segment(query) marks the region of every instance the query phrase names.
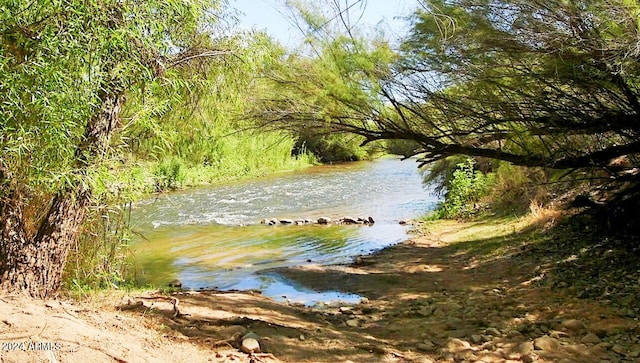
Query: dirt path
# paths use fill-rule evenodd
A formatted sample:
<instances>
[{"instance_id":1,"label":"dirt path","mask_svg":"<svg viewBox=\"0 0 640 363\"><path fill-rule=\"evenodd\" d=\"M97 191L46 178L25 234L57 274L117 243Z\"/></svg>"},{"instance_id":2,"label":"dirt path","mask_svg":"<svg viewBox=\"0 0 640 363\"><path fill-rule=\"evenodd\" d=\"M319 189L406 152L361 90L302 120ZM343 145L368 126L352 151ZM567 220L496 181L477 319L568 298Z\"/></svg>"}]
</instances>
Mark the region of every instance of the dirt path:
<instances>
[{"instance_id":1,"label":"dirt path","mask_svg":"<svg viewBox=\"0 0 640 363\"><path fill-rule=\"evenodd\" d=\"M311 308L278 303L255 293L181 292L170 296L147 293L140 295L111 294L91 303L53 302L35 302L15 297L1 297L0 302L0 356L2 362L86 362L88 357L97 362L379 362L425 362L447 361L464 362L637 362L640 356L639 323L631 310L596 299L579 299L571 283L563 283L561 289L548 283L562 256L550 252L545 244L555 239L518 221L470 223L444 222L420 228L425 232L409 241L368 256L362 256L351 266L311 266L278 271L288 277L315 288L357 293L365 298L357 305L318 306ZM241 339L248 334L259 341L262 351L249 354L240 351Z\"/></svg>"}]
</instances>

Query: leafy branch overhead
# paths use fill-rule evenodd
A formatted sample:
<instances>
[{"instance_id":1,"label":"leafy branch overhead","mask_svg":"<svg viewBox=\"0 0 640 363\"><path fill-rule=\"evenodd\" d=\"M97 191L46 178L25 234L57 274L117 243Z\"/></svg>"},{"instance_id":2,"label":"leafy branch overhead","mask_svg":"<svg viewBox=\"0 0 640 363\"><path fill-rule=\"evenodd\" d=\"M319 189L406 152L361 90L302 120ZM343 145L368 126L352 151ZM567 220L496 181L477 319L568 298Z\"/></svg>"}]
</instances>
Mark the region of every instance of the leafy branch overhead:
<instances>
[{"instance_id":1,"label":"leafy branch overhead","mask_svg":"<svg viewBox=\"0 0 640 363\"><path fill-rule=\"evenodd\" d=\"M369 141L385 139L416 140L420 146L414 152L425 163L459 154L503 160L519 165L562 169L603 168L618 178L637 177L640 124L640 50L638 36L640 29L640 5L632 1L530 1L518 0L484 1L457 0L453 1L424 1L413 16L411 32L395 51L381 39L369 42L352 30L349 35L316 42L316 56L289 58L290 73L275 70L271 79L282 91L273 97L262 101L255 111L270 122L361 134Z\"/></svg>"}]
</instances>

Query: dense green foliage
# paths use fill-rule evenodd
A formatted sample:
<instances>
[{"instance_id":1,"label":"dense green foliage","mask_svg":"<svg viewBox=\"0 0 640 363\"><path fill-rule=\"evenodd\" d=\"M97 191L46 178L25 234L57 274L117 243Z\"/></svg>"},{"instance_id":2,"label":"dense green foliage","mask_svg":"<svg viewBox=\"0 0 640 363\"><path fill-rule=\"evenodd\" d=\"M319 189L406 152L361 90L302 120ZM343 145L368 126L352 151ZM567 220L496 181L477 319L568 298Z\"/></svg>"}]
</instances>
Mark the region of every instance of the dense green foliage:
<instances>
[{"instance_id":1,"label":"dense green foliage","mask_svg":"<svg viewBox=\"0 0 640 363\"><path fill-rule=\"evenodd\" d=\"M453 171L451 178L446 182L446 191L444 200L437 213L446 218L459 217L464 217L470 215L474 210L474 203L479 201L481 197L485 196L494 183L493 178L494 174L485 174L474 168L475 161L470 158L464 162L458 163Z\"/></svg>"},{"instance_id":2,"label":"dense green foliage","mask_svg":"<svg viewBox=\"0 0 640 363\"><path fill-rule=\"evenodd\" d=\"M293 135L280 131L265 132L257 129L257 121L240 118L244 110L248 108L252 98L269 90L262 89L257 81L264 69L279 61L285 52L282 48L262 34L249 33L226 38L225 45L234 55L220 60L217 64L209 62L206 67L184 70L202 79L212 79L216 81L191 83L176 92L168 104L164 89L137 96L139 104L142 97L158 105L158 112L142 115L136 107L132 107L131 116L140 120L124 131L123 138L130 149L130 156L134 161L153 163L156 189L172 189L193 185L204 184L226 179L259 175L273 171L297 168L308 164L314 160L301 149L299 155L291 155L296 141Z\"/></svg>"},{"instance_id":3,"label":"dense green foliage","mask_svg":"<svg viewBox=\"0 0 640 363\"><path fill-rule=\"evenodd\" d=\"M102 1L55 1L26 3L19 1L6 1L0 12L1 55L0 60L0 97L4 100L0 106L1 132L0 147L2 168L11 171L14 182L35 193L45 192L53 193L78 176L76 145L81 142L86 122L100 107L104 92L124 92L151 82L167 85L176 69L165 69L160 79L153 77L157 67L172 67L162 61L177 51L192 52L200 46L196 38L199 24L212 21L206 13L218 5L207 1L165 3L161 1L138 2ZM108 157L110 153L105 151L102 155Z\"/></svg>"},{"instance_id":4,"label":"dense green foliage","mask_svg":"<svg viewBox=\"0 0 640 363\"><path fill-rule=\"evenodd\" d=\"M426 169L425 182L436 186L436 190L443 198L437 209L429 216L434 219L443 218L466 218L488 213L495 215L522 215L548 202L552 192L560 193L566 192L579 185L575 182L556 182L562 174L555 173L539 168L530 168L517 166L506 162L484 159L478 159L459 157L451 157L435 163ZM556 179L555 183L549 182Z\"/></svg>"},{"instance_id":5,"label":"dense green foliage","mask_svg":"<svg viewBox=\"0 0 640 363\"><path fill-rule=\"evenodd\" d=\"M219 41L232 56L210 60L205 64L181 68L172 78L129 93L123 117L128 121L113 143L119 152L114 159L104 163L99 170L94 189L102 198L98 214L85 225L85 232L72 252L71 263L66 272L68 287L79 290L127 284L123 279L128 268L124 256L133 237L128 228L128 210L116 207L152 192L165 191L247 177L260 176L278 171L298 169L314 164L317 159L303 149L296 150L296 136L280 130L265 131L257 129L255 120L248 120L240 117L251 98L259 92L257 80L262 69L279 60L283 53L281 48L261 34L239 34Z\"/></svg>"},{"instance_id":6,"label":"dense green foliage","mask_svg":"<svg viewBox=\"0 0 640 363\"><path fill-rule=\"evenodd\" d=\"M6 1L0 10L0 200L0 273L3 288L28 289L32 295L44 296L53 293L59 284L59 275L73 244L75 278L101 270L100 276L113 276L115 270L96 268L96 263L110 264L128 240L124 213L111 205L120 205L149 191L169 189L308 165L313 159L307 155L291 155L296 139L285 132L256 133L254 121L241 121L236 117L247 104L256 76L262 69L282 56L283 51L259 33L233 36L219 25L227 23L229 16L217 1L92 1L57 0L41 2ZM34 273L41 264L53 270ZM27 261L19 257L27 254L35 256ZM83 224L84 236L78 236ZM22 281L19 286L8 281Z\"/></svg>"},{"instance_id":7,"label":"dense green foliage","mask_svg":"<svg viewBox=\"0 0 640 363\"><path fill-rule=\"evenodd\" d=\"M258 106L265 118L275 123L359 134L367 140L411 140L419 145L413 151L426 164L458 155L497 160L534 169L564 170L564 177L588 180L596 185L611 184L608 189L640 200L640 130L638 122L640 118L640 51L637 45L640 26L640 6L636 1L620 0L611 1L583 0L556 1L502 0L496 1L424 0L412 18L412 30L395 51L380 39L362 38L339 14L325 22L302 12L312 34L323 33L323 41L310 40L312 53L295 61L308 65L304 76L280 75L274 79L284 90ZM336 24L345 25L341 37L315 24ZM316 84L324 84L323 89L311 93ZM294 95L286 91L305 90Z\"/></svg>"}]
</instances>

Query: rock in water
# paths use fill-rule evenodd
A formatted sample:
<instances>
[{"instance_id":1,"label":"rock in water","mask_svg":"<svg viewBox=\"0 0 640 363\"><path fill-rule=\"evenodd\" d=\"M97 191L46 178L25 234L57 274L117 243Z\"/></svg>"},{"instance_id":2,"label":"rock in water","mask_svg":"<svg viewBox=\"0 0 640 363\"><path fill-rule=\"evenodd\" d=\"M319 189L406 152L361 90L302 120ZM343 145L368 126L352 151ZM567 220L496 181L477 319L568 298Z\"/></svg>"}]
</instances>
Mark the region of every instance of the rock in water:
<instances>
[{"instance_id":1,"label":"rock in water","mask_svg":"<svg viewBox=\"0 0 640 363\"><path fill-rule=\"evenodd\" d=\"M358 221L355 219L351 217L345 216L347 217L342 218L342 222L346 224L358 224Z\"/></svg>"},{"instance_id":2,"label":"rock in water","mask_svg":"<svg viewBox=\"0 0 640 363\"><path fill-rule=\"evenodd\" d=\"M331 218L325 217L321 217L317 219L318 224L328 224L332 222Z\"/></svg>"},{"instance_id":3,"label":"rock in water","mask_svg":"<svg viewBox=\"0 0 640 363\"><path fill-rule=\"evenodd\" d=\"M293 224L294 222L293 220L289 219L281 219L280 222L282 224L287 224L285 225Z\"/></svg>"},{"instance_id":4,"label":"rock in water","mask_svg":"<svg viewBox=\"0 0 640 363\"><path fill-rule=\"evenodd\" d=\"M374 219L370 216L368 217L368 221L370 224L374 224L375 223Z\"/></svg>"}]
</instances>

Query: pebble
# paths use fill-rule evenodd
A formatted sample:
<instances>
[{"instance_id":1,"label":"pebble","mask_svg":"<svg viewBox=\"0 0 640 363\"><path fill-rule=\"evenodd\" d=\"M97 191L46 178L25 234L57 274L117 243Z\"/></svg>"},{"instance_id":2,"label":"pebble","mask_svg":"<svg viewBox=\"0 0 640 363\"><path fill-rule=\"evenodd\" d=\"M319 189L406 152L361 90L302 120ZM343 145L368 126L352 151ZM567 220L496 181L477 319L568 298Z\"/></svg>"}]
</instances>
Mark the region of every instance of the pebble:
<instances>
[{"instance_id":1,"label":"pebble","mask_svg":"<svg viewBox=\"0 0 640 363\"><path fill-rule=\"evenodd\" d=\"M417 311L417 314L423 317L428 317L432 315L432 310L428 307L423 307Z\"/></svg>"},{"instance_id":2,"label":"pebble","mask_svg":"<svg viewBox=\"0 0 640 363\"><path fill-rule=\"evenodd\" d=\"M514 361L521 360L522 357L521 354L520 354L516 352L509 352L503 351L502 353L504 358L509 361Z\"/></svg>"},{"instance_id":3,"label":"pebble","mask_svg":"<svg viewBox=\"0 0 640 363\"><path fill-rule=\"evenodd\" d=\"M248 337L250 338L244 338L242 341L241 346L241 350L246 353L248 354L252 353L261 352L261 349L258 340L254 338Z\"/></svg>"},{"instance_id":4,"label":"pebble","mask_svg":"<svg viewBox=\"0 0 640 363\"><path fill-rule=\"evenodd\" d=\"M495 344L492 342L485 342L481 347L481 349L489 351L494 351L496 348Z\"/></svg>"},{"instance_id":5,"label":"pebble","mask_svg":"<svg viewBox=\"0 0 640 363\"><path fill-rule=\"evenodd\" d=\"M494 328L487 328L485 331L487 335L497 336L501 336L501 332L498 329Z\"/></svg>"},{"instance_id":6,"label":"pebble","mask_svg":"<svg viewBox=\"0 0 640 363\"><path fill-rule=\"evenodd\" d=\"M593 333L588 333L590 334L585 335L581 340L582 343L589 344L597 344L601 342L601 340L597 335Z\"/></svg>"},{"instance_id":7,"label":"pebble","mask_svg":"<svg viewBox=\"0 0 640 363\"><path fill-rule=\"evenodd\" d=\"M435 348L435 344L429 340L425 340L423 343L419 343L417 346L418 349L422 351L429 352L434 350Z\"/></svg>"},{"instance_id":8,"label":"pebble","mask_svg":"<svg viewBox=\"0 0 640 363\"><path fill-rule=\"evenodd\" d=\"M576 332L583 330L585 327L584 323L582 321L575 319L570 319L562 322L561 325L565 330Z\"/></svg>"},{"instance_id":9,"label":"pebble","mask_svg":"<svg viewBox=\"0 0 640 363\"><path fill-rule=\"evenodd\" d=\"M357 319L350 319L345 322L347 326L352 327L359 327L360 323L361 322Z\"/></svg>"},{"instance_id":10,"label":"pebble","mask_svg":"<svg viewBox=\"0 0 640 363\"><path fill-rule=\"evenodd\" d=\"M471 344L463 340L456 338L452 338L450 339L449 339L446 346L448 351L453 352L471 349Z\"/></svg>"},{"instance_id":11,"label":"pebble","mask_svg":"<svg viewBox=\"0 0 640 363\"><path fill-rule=\"evenodd\" d=\"M611 347L611 351L612 351L620 355L626 355L627 353L627 349L621 345L617 344Z\"/></svg>"},{"instance_id":12,"label":"pebble","mask_svg":"<svg viewBox=\"0 0 640 363\"><path fill-rule=\"evenodd\" d=\"M560 338L568 336L568 334L562 331L551 331L549 334L550 337L556 339L560 339Z\"/></svg>"},{"instance_id":13,"label":"pebble","mask_svg":"<svg viewBox=\"0 0 640 363\"><path fill-rule=\"evenodd\" d=\"M516 352L521 354L522 356L527 355L532 352L533 352L534 348L534 346L533 342L524 342L520 344L519 344L516 350Z\"/></svg>"},{"instance_id":14,"label":"pebble","mask_svg":"<svg viewBox=\"0 0 640 363\"><path fill-rule=\"evenodd\" d=\"M555 339L548 336L545 336L537 338L534 341L534 345L535 349L540 350L554 350L558 348L559 346L559 342Z\"/></svg>"},{"instance_id":15,"label":"pebble","mask_svg":"<svg viewBox=\"0 0 640 363\"><path fill-rule=\"evenodd\" d=\"M603 342L596 345L596 348L603 350L603 351L611 349L613 345L611 343L607 342Z\"/></svg>"}]
</instances>

